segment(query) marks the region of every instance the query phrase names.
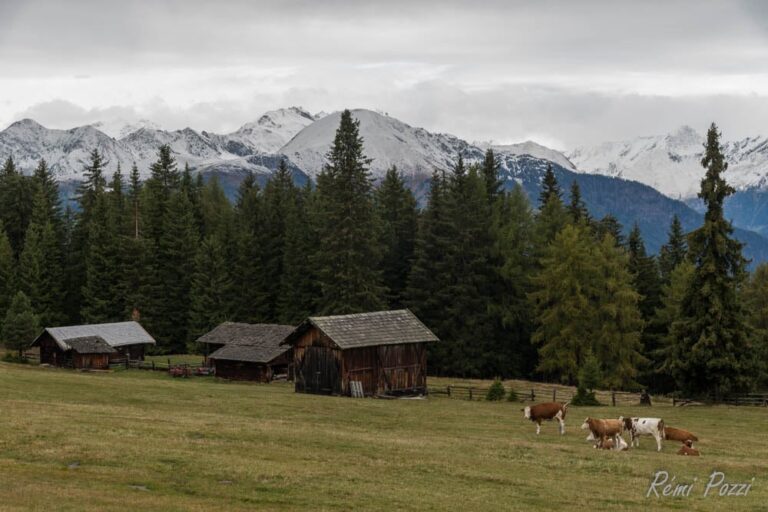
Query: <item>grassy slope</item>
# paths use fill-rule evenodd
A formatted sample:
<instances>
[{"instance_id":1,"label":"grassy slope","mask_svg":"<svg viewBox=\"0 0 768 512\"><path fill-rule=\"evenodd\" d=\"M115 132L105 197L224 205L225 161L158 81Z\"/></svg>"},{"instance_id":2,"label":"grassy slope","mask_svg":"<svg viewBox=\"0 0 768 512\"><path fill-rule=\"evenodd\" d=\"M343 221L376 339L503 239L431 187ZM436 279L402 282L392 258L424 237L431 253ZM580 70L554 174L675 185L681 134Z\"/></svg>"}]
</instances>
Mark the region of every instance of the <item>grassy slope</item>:
<instances>
[{"instance_id":1,"label":"grassy slope","mask_svg":"<svg viewBox=\"0 0 768 512\"><path fill-rule=\"evenodd\" d=\"M768 496L765 408L654 408L669 424L687 427L699 434L703 458L675 457L676 446L667 445L661 455L652 451L652 441L644 438L640 449L622 453L594 451L585 441L585 433L577 428L586 415L648 414L648 409L572 408L566 437L558 437L554 424L545 424L538 439L532 424L522 419L519 404L471 402L447 399L415 400L358 400L294 394L289 384L254 385L220 382L210 379L171 379L161 373L128 371L105 374L92 374L0 364L0 510L212 510L296 509L379 510L386 509L448 510L460 507L465 510L572 510L589 502L592 510L635 510L655 506L686 510L762 510ZM643 496L653 470L666 469L682 478L699 477L700 484L716 467L734 481L758 477L748 498L700 498L701 485L690 499L646 500Z\"/></svg>"}]
</instances>

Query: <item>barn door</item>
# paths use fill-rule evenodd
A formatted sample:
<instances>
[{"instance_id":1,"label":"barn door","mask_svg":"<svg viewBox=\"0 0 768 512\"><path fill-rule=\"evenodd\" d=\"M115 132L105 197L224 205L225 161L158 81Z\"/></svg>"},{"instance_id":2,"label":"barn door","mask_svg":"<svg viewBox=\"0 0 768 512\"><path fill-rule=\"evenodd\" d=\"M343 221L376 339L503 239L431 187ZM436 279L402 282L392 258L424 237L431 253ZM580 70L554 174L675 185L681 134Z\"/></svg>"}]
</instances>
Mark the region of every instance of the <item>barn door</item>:
<instances>
[{"instance_id":1,"label":"barn door","mask_svg":"<svg viewBox=\"0 0 768 512\"><path fill-rule=\"evenodd\" d=\"M325 347L313 347L306 348L298 373L302 374L301 375L304 386L304 391L308 393L325 394L341 393L341 384L339 364L333 349Z\"/></svg>"}]
</instances>

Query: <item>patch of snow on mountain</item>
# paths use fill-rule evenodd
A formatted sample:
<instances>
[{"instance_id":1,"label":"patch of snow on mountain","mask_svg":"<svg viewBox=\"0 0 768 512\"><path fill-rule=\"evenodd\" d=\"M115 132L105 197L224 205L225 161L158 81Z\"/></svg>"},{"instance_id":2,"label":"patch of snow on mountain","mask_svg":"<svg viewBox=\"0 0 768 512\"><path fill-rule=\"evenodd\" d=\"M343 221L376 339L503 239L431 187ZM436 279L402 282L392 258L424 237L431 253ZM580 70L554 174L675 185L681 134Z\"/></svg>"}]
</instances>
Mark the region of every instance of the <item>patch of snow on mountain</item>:
<instances>
[{"instance_id":1,"label":"patch of snow on mountain","mask_svg":"<svg viewBox=\"0 0 768 512\"><path fill-rule=\"evenodd\" d=\"M496 153L504 155L529 155L535 158L549 161L557 164L568 170L575 170L576 168L572 162L561 152L548 148L532 141L524 141L526 142L506 145L492 145L490 146Z\"/></svg>"}]
</instances>

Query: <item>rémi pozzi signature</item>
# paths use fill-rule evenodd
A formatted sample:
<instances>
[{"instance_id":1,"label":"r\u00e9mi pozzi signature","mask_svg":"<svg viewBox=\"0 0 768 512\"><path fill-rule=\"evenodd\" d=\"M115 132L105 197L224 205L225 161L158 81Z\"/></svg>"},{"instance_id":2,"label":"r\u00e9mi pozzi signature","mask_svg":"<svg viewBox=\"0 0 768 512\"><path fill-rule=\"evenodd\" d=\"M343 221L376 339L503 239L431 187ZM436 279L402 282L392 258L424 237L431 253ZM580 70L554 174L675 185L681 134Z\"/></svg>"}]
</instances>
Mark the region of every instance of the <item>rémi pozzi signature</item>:
<instances>
[{"instance_id":1,"label":"r\u00e9mi pozzi signature","mask_svg":"<svg viewBox=\"0 0 768 512\"><path fill-rule=\"evenodd\" d=\"M698 478L685 482L663 470L659 470L654 473L646 493L645 497L689 497L693 492L697 493L701 492L702 497L721 496L747 496L755 480L754 476L749 482L728 482L724 473L716 470L711 473L705 485L697 486Z\"/></svg>"}]
</instances>

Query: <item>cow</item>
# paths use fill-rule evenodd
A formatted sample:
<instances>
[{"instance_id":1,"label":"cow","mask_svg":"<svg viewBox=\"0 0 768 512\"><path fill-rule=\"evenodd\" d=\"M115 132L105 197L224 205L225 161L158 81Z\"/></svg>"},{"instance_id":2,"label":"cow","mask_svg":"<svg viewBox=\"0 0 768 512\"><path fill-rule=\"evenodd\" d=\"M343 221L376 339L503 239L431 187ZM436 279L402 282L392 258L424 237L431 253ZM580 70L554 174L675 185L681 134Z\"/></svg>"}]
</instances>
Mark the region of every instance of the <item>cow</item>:
<instances>
[{"instance_id":1,"label":"cow","mask_svg":"<svg viewBox=\"0 0 768 512\"><path fill-rule=\"evenodd\" d=\"M657 451L661 451L665 428L663 420L659 418L628 418L620 417L622 424L622 430L630 433L630 445L634 447L639 447L639 437L642 435L648 435L653 436L657 443Z\"/></svg>"},{"instance_id":2,"label":"cow","mask_svg":"<svg viewBox=\"0 0 768 512\"><path fill-rule=\"evenodd\" d=\"M602 447L605 443L606 439L613 438L613 446L619 446L618 437L621 433L622 429L622 425L621 421L614 419L598 419L587 417L581 427L584 431L588 429L595 440L594 448Z\"/></svg>"},{"instance_id":3,"label":"cow","mask_svg":"<svg viewBox=\"0 0 768 512\"><path fill-rule=\"evenodd\" d=\"M690 439L685 441L685 442L677 453L678 455L695 456L700 456L699 450L692 447L692 442Z\"/></svg>"},{"instance_id":4,"label":"cow","mask_svg":"<svg viewBox=\"0 0 768 512\"><path fill-rule=\"evenodd\" d=\"M672 427L666 426L664 430L664 439L671 441L678 441L684 443L687 441L698 442L698 437L692 433L685 430Z\"/></svg>"},{"instance_id":5,"label":"cow","mask_svg":"<svg viewBox=\"0 0 768 512\"><path fill-rule=\"evenodd\" d=\"M617 450L624 451L628 450L628 445L624 439L618 434L618 446ZM599 447L602 449L609 450L614 449L614 440L610 438L606 439L602 446ZM594 435L590 432L586 439L588 441L595 441Z\"/></svg>"},{"instance_id":6,"label":"cow","mask_svg":"<svg viewBox=\"0 0 768 512\"><path fill-rule=\"evenodd\" d=\"M559 423L560 434L565 435L565 418L569 402L563 404L555 402L548 402L525 407L522 411L524 412L524 418L529 419L537 424L536 430L536 434L540 435L541 422L544 420L550 421L556 419Z\"/></svg>"}]
</instances>

